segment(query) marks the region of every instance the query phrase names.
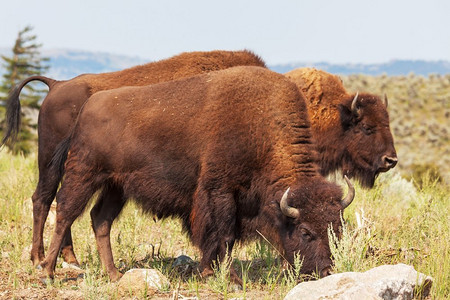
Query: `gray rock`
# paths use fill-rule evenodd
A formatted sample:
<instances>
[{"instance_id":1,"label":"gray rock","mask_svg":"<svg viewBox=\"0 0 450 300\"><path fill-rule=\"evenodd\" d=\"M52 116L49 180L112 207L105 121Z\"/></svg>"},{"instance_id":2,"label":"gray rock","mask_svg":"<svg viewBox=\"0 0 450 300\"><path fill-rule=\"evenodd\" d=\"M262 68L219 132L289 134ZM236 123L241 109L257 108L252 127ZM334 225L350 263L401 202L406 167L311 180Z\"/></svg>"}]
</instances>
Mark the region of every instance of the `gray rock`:
<instances>
[{"instance_id":1,"label":"gray rock","mask_svg":"<svg viewBox=\"0 0 450 300\"><path fill-rule=\"evenodd\" d=\"M186 279L190 277L194 274L198 274L198 263L194 262L191 258L185 255L180 255L180 256L175 259L175 260L172 264L172 270L179 276L184 279Z\"/></svg>"},{"instance_id":2,"label":"gray rock","mask_svg":"<svg viewBox=\"0 0 450 300\"><path fill-rule=\"evenodd\" d=\"M192 265L196 263L188 256L184 255L180 255L180 256L176 258L172 265L172 267L176 267L184 265Z\"/></svg>"},{"instance_id":3,"label":"gray rock","mask_svg":"<svg viewBox=\"0 0 450 300\"><path fill-rule=\"evenodd\" d=\"M285 300L302 299L403 299L413 299L416 292L420 291L422 296L425 297L429 294L432 283L432 278L416 271L413 267L403 264L395 265L383 265L362 273L354 272L350 272L335 274L316 281L303 282L298 285L286 295Z\"/></svg>"}]
</instances>

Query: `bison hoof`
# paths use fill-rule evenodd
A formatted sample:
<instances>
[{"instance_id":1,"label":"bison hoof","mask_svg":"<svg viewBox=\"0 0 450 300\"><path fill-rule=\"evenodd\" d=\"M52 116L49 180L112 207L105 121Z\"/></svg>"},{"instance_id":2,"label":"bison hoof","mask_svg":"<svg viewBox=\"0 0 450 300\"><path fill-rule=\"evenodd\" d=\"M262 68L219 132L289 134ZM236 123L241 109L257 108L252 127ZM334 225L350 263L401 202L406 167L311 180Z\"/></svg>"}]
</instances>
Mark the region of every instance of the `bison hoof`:
<instances>
[{"instance_id":1,"label":"bison hoof","mask_svg":"<svg viewBox=\"0 0 450 300\"><path fill-rule=\"evenodd\" d=\"M117 271L118 272L113 273L115 274L110 274L110 281L113 282L117 282L122 278L123 274Z\"/></svg>"},{"instance_id":2,"label":"bison hoof","mask_svg":"<svg viewBox=\"0 0 450 300\"><path fill-rule=\"evenodd\" d=\"M202 272L200 274L201 277L205 279L206 278L214 275L214 273L212 269L208 268L204 268Z\"/></svg>"}]
</instances>

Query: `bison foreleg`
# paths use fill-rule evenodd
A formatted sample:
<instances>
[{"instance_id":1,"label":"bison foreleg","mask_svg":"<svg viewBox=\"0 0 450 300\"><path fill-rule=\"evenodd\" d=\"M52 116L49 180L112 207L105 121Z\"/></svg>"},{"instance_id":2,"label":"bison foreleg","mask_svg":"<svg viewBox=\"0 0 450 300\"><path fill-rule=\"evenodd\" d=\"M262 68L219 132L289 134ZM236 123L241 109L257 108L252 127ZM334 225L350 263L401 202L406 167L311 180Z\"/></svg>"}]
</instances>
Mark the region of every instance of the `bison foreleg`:
<instances>
[{"instance_id":1,"label":"bison foreleg","mask_svg":"<svg viewBox=\"0 0 450 300\"><path fill-rule=\"evenodd\" d=\"M236 237L236 204L232 193L226 193L216 190L210 191L200 188L196 192L190 219L191 223L191 229L193 242L199 247L202 253L202 258L199 267L203 276L213 275L213 267L215 261L217 266L220 264L224 266L223 262L227 255L231 256ZM236 282L241 282L233 269L229 266L232 279Z\"/></svg>"}]
</instances>

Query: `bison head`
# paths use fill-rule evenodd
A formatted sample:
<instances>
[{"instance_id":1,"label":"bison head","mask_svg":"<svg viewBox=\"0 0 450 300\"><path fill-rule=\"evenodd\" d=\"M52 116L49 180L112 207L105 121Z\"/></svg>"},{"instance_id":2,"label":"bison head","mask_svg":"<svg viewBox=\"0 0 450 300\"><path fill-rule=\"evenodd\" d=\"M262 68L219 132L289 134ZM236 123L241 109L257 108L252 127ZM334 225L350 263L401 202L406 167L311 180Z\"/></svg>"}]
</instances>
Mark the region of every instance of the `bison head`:
<instances>
[{"instance_id":1,"label":"bison head","mask_svg":"<svg viewBox=\"0 0 450 300\"><path fill-rule=\"evenodd\" d=\"M343 134L343 143L346 147L343 159L343 173L348 176L357 178L364 187L372 187L379 172L385 172L394 167L397 163L397 157L389 124L389 118L387 110L387 98L383 101L378 97L371 94L357 94L353 97L348 99L345 104L340 105L339 109Z\"/></svg>"},{"instance_id":2,"label":"bison head","mask_svg":"<svg viewBox=\"0 0 450 300\"><path fill-rule=\"evenodd\" d=\"M322 278L330 274L332 262L328 238L328 227L331 223L335 232L339 232L341 211L351 203L354 197L354 188L346 176L345 176L349 189L347 196L343 198L341 189L335 184L322 180L319 183L315 182L310 182L301 186L285 192L280 202L280 209L285 218L285 225L281 231L281 239L285 257L290 264L293 264L295 255L300 255L303 260L302 267L300 271L304 274L311 274L315 272Z\"/></svg>"}]
</instances>

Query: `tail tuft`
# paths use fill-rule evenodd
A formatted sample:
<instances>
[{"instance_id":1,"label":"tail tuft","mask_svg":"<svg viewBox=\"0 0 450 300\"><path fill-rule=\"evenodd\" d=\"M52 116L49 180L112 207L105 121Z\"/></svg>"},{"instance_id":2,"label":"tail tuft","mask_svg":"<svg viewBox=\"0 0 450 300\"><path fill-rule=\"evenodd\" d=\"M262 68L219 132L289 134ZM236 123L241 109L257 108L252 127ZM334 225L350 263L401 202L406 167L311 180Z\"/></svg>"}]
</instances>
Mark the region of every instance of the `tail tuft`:
<instances>
[{"instance_id":1,"label":"tail tuft","mask_svg":"<svg viewBox=\"0 0 450 300\"><path fill-rule=\"evenodd\" d=\"M67 136L63 141L58 144L50 162L49 163L48 167L52 170L53 170L57 177L59 181L61 181L65 171L65 163L67 159L70 146L71 142L71 135Z\"/></svg>"}]
</instances>

